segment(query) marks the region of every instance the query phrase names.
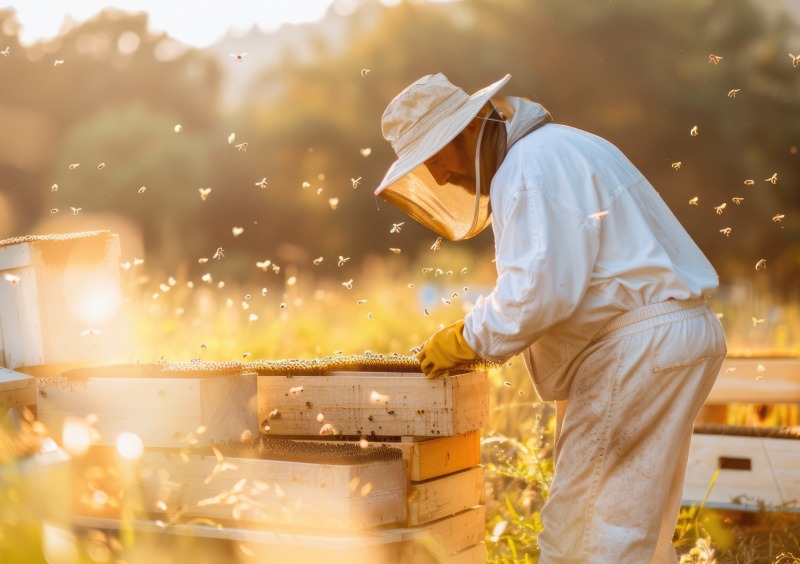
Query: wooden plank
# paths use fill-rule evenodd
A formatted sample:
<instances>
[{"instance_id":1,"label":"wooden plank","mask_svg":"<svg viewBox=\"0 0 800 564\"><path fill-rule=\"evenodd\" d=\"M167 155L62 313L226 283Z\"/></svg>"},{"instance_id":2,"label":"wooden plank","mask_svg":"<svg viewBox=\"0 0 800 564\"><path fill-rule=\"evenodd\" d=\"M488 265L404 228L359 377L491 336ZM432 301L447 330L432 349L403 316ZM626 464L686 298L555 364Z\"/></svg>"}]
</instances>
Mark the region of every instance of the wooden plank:
<instances>
[{"instance_id":1,"label":"wooden plank","mask_svg":"<svg viewBox=\"0 0 800 564\"><path fill-rule=\"evenodd\" d=\"M467 433L431 440L412 443L409 467L411 480L416 481L426 480L475 466L481 463L480 432L476 430Z\"/></svg>"},{"instance_id":2,"label":"wooden plank","mask_svg":"<svg viewBox=\"0 0 800 564\"><path fill-rule=\"evenodd\" d=\"M800 441L774 438L762 438L761 442L772 467L783 504L792 504L800 510L800 501Z\"/></svg>"},{"instance_id":3,"label":"wooden plank","mask_svg":"<svg viewBox=\"0 0 800 564\"><path fill-rule=\"evenodd\" d=\"M480 429L488 419L488 384L485 372L473 372L443 379L429 380L421 373L390 373L343 372L322 376L258 376L259 420L263 428L268 425L270 434L289 435L318 435L322 426L317 419L319 412L324 415L326 424L330 424L340 434L351 436L445 436Z\"/></svg>"},{"instance_id":4,"label":"wooden plank","mask_svg":"<svg viewBox=\"0 0 800 564\"><path fill-rule=\"evenodd\" d=\"M190 456L187 461L175 454L146 452L142 462L144 479L142 483L145 509L152 513L181 513L186 517L205 518L215 520L231 520L253 524L277 524L287 526L358 531L366 528L403 522L406 518L407 479L402 460L337 465L239 458L225 459L228 469L219 473L220 463L215 457Z\"/></svg>"},{"instance_id":5,"label":"wooden plank","mask_svg":"<svg viewBox=\"0 0 800 564\"><path fill-rule=\"evenodd\" d=\"M97 414L98 421L95 427L101 436L99 445L113 445L121 432L135 432L147 447L189 447L186 439L190 434L194 434L195 446L203 446L216 442L238 440L244 431L257 432L256 401L256 373L233 376L162 378L151 377L139 378L95 377L84 380L72 380L62 377L38 379L38 416L56 440L60 440L65 420L71 417L83 418L90 414ZM207 427L206 433L194 433L201 425Z\"/></svg>"},{"instance_id":6,"label":"wooden plank","mask_svg":"<svg viewBox=\"0 0 800 564\"><path fill-rule=\"evenodd\" d=\"M29 364L40 364L44 362L44 346L41 327L41 313L38 298L38 284L33 266L5 271L0 271L0 274L11 274L19 279L14 285L0 279L0 325L2 325L4 364L7 368L13 369Z\"/></svg>"},{"instance_id":7,"label":"wooden plank","mask_svg":"<svg viewBox=\"0 0 800 564\"><path fill-rule=\"evenodd\" d=\"M444 562L447 564L485 564L487 560L487 551L485 542L480 542L472 546L446 558Z\"/></svg>"},{"instance_id":8,"label":"wooden plank","mask_svg":"<svg viewBox=\"0 0 800 564\"><path fill-rule=\"evenodd\" d=\"M485 508L482 504L452 516L435 521L422 526L403 530L396 530L401 536L404 541L414 541L422 544L436 557L440 560L467 548L483 540L485 536Z\"/></svg>"},{"instance_id":9,"label":"wooden plank","mask_svg":"<svg viewBox=\"0 0 800 564\"><path fill-rule=\"evenodd\" d=\"M32 243L19 243L17 244L0 246L0 272L27 266L31 265L31 251L30 247Z\"/></svg>"},{"instance_id":10,"label":"wooden plank","mask_svg":"<svg viewBox=\"0 0 800 564\"><path fill-rule=\"evenodd\" d=\"M202 538L209 542L234 543L245 548L250 560L254 562L323 562L327 564L414 564L461 564L485 562L483 511L481 506L449 519L449 528L470 528L472 534L456 534L462 541L449 543L457 546L477 536L479 541L447 554L429 550L433 545L427 536L429 527L417 529L379 529L358 534L348 534L335 531L270 528L251 529L235 526L217 527L203 523L178 524L169 526L157 521L145 520L126 520L124 525L137 533L137 542L131 550L148 545L148 541L155 537L160 554L179 546L187 561L194 561L189 556ZM118 530L122 528L122 520L112 519L77 517L74 523L81 529ZM217 545L203 544L203 552L195 559L208 559ZM438 523L439 532L447 533L448 527ZM228 548L218 549L221 555L230 553ZM179 542L188 538L191 542ZM141 559L125 558L132 561Z\"/></svg>"},{"instance_id":11,"label":"wooden plank","mask_svg":"<svg viewBox=\"0 0 800 564\"><path fill-rule=\"evenodd\" d=\"M0 409L6 409L10 407L27 406L36 404L36 386L35 379L30 376L4 368L0 368Z\"/></svg>"},{"instance_id":12,"label":"wooden plank","mask_svg":"<svg viewBox=\"0 0 800 564\"><path fill-rule=\"evenodd\" d=\"M743 403L781 403L800 402L800 359L794 358L725 358L716 381L705 403L710 404Z\"/></svg>"},{"instance_id":13,"label":"wooden plank","mask_svg":"<svg viewBox=\"0 0 800 564\"><path fill-rule=\"evenodd\" d=\"M408 516L407 525L412 526L417 526L449 516L477 505L483 504L485 487L484 478L484 469L481 465L465 470L422 482L411 482L408 498Z\"/></svg>"},{"instance_id":14,"label":"wooden plank","mask_svg":"<svg viewBox=\"0 0 800 564\"><path fill-rule=\"evenodd\" d=\"M442 476L479 465L481 461L480 431L476 431L446 437L432 438L421 438L408 442L381 442L377 443L400 449L407 464L410 481L421 481Z\"/></svg>"},{"instance_id":15,"label":"wooden plank","mask_svg":"<svg viewBox=\"0 0 800 564\"><path fill-rule=\"evenodd\" d=\"M762 444L763 439L753 437L695 434L692 439L683 496L684 504L699 504L704 498L714 475L717 469L721 468L709 496L707 505L736 503L742 506L755 505L758 500L771 504L780 504L783 500L772 467Z\"/></svg>"}]
</instances>

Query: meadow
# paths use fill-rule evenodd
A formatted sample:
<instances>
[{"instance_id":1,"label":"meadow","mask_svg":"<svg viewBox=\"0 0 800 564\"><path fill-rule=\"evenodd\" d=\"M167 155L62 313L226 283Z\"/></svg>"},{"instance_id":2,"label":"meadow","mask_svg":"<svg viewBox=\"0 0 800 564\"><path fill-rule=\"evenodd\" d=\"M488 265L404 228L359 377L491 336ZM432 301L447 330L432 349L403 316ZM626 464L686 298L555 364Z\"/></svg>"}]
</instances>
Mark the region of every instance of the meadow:
<instances>
[{"instance_id":1,"label":"meadow","mask_svg":"<svg viewBox=\"0 0 800 564\"><path fill-rule=\"evenodd\" d=\"M335 257L325 258L317 266L287 272L253 267L255 275L246 282L199 274L192 278L186 269L176 273L152 275L143 264L124 273L125 291L124 314L129 317L136 360L239 360L309 358L339 354L386 353L406 354L439 327L462 317L480 291L490 290L495 271L490 256L474 257L451 247L444 253L422 254L421 262L409 263L401 256L373 257L359 271L351 271ZM538 400L521 360L513 358L500 367L489 369L491 422L483 434L483 462L486 469L486 538L490 563L537 562L536 535L540 529L539 511L546 499L552 474L553 407ZM718 511L702 507L684 507L673 539L684 562L800 563L800 518L777 507L750 514ZM757 289L727 287L712 304L725 326L731 356L798 356L800 339L800 304L774 302ZM728 410L730 424L798 425L797 406L779 406L769 411L769 419L754 420L755 406L741 405ZM763 323L751 315L751 311L766 312ZM340 269L341 275L333 279L330 269ZM318 273L327 260L327 273ZM722 299L737 296L737 302Z\"/></svg>"}]
</instances>

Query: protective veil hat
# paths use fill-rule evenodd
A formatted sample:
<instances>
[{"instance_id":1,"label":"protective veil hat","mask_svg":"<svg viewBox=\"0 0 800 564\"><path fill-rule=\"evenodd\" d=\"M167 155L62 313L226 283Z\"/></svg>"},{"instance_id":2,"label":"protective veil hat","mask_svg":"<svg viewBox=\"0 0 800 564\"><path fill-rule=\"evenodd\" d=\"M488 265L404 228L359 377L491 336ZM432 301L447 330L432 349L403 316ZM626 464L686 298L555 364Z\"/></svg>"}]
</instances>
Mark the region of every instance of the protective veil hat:
<instances>
[{"instance_id":1,"label":"protective veil hat","mask_svg":"<svg viewBox=\"0 0 800 564\"><path fill-rule=\"evenodd\" d=\"M470 188L453 184L438 185L424 164L461 133L484 108L490 100L510 79L510 74L471 95L450 83L444 75L440 73L419 79L396 96L384 112L382 122L383 135L392 146L398 158L389 169L375 193L386 199L418 221L450 240L466 239L475 235L490 223L488 185L481 186L480 173L476 171L476 186Z\"/></svg>"}]
</instances>

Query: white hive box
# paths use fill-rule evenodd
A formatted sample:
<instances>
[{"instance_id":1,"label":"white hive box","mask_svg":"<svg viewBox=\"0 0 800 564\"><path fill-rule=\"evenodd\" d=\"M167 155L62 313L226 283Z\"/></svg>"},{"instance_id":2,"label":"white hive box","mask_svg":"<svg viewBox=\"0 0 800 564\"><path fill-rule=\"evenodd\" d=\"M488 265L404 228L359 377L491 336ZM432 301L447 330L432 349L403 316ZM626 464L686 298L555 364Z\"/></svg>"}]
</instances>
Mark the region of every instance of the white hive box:
<instances>
[{"instance_id":1,"label":"white hive box","mask_svg":"<svg viewBox=\"0 0 800 564\"><path fill-rule=\"evenodd\" d=\"M0 364L12 368L114 359L120 356L125 344L118 312L120 301L119 268L120 249L118 236L107 231L97 231L58 235L34 235L0 241Z\"/></svg>"},{"instance_id":2,"label":"white hive box","mask_svg":"<svg viewBox=\"0 0 800 564\"><path fill-rule=\"evenodd\" d=\"M64 424L94 414L97 420L94 427L100 434L98 445L113 446L121 432L133 432L140 437L145 447L162 447L177 448L208 445L215 442L238 440L245 431L257 433L256 373L242 373L239 363L208 363L190 362L161 365L137 365L101 366L73 369L62 376L37 378L38 394L38 417L56 440L62 439ZM201 426L205 432L196 432Z\"/></svg>"}]
</instances>

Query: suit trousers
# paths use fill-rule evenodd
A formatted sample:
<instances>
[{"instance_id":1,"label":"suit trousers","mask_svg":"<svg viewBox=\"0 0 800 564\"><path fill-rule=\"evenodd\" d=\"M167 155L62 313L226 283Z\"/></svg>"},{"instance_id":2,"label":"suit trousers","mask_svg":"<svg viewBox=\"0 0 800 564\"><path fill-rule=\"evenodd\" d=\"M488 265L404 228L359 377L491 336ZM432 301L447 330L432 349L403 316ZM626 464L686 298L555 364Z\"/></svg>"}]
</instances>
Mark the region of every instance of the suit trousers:
<instances>
[{"instance_id":1,"label":"suit trousers","mask_svg":"<svg viewBox=\"0 0 800 564\"><path fill-rule=\"evenodd\" d=\"M694 421L713 385L727 350L721 323L704 300L672 300L644 306L618 316L605 326L575 361L578 367L566 401L557 402L557 416L554 477L548 498L541 512L543 529L538 538L541 563L612 563L617 564L676 563L677 555L671 542L679 513Z\"/></svg>"}]
</instances>

